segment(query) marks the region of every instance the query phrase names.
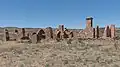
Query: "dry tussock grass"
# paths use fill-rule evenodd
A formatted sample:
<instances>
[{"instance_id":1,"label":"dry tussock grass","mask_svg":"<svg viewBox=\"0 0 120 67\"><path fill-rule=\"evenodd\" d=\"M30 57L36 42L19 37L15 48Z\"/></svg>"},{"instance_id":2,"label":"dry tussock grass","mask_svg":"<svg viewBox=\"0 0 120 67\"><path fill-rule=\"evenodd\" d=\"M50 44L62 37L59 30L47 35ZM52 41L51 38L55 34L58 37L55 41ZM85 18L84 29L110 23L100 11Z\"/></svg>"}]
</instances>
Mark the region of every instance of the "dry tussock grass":
<instances>
[{"instance_id":1,"label":"dry tussock grass","mask_svg":"<svg viewBox=\"0 0 120 67\"><path fill-rule=\"evenodd\" d=\"M77 40L67 39L69 40L65 40L57 42L50 41L48 42L43 42L38 44L20 43L16 43L12 42L4 43L1 42L0 51L0 67L119 67L120 61L120 41L118 40L93 40L87 39L89 40L75 39Z\"/></svg>"}]
</instances>

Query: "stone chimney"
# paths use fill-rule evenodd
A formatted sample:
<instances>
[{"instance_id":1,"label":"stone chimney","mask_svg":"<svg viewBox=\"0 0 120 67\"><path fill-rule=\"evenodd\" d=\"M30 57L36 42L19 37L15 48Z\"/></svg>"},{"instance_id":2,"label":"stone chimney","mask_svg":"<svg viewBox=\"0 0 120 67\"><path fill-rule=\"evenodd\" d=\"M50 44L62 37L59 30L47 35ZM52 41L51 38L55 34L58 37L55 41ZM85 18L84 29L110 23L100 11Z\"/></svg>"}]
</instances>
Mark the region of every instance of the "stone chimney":
<instances>
[{"instance_id":1,"label":"stone chimney","mask_svg":"<svg viewBox=\"0 0 120 67\"><path fill-rule=\"evenodd\" d=\"M93 26L93 18L91 17L87 17L86 20L86 28L92 28Z\"/></svg>"}]
</instances>

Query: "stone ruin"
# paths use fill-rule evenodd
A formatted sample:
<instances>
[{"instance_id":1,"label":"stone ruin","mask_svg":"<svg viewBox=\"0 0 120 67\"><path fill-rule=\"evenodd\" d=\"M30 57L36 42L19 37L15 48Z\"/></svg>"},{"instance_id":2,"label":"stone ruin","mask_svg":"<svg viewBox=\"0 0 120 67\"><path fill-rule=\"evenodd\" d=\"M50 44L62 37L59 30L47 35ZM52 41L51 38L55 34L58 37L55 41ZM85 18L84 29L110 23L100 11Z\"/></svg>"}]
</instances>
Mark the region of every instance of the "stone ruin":
<instances>
[{"instance_id":1,"label":"stone ruin","mask_svg":"<svg viewBox=\"0 0 120 67\"><path fill-rule=\"evenodd\" d=\"M115 38L115 25L109 25L111 26L106 26L104 32L103 37L106 38L106 37Z\"/></svg>"},{"instance_id":2,"label":"stone ruin","mask_svg":"<svg viewBox=\"0 0 120 67\"><path fill-rule=\"evenodd\" d=\"M102 29L97 25L94 29L93 24L93 18L91 17L87 17L86 20L86 28L82 30L77 30L64 28L64 25L59 25L59 27L54 29L52 27L42 28L18 28L10 30L5 28L1 29L0 30L0 37L1 35L0 39L6 41L12 41L23 42L25 41L30 42L35 44L41 42L41 40L59 40L76 38L92 38L96 39L101 38L109 38L113 39L117 36L115 36L116 28L115 30L115 25L113 25L113 24L109 26L107 25L104 30L100 30Z\"/></svg>"},{"instance_id":3,"label":"stone ruin","mask_svg":"<svg viewBox=\"0 0 120 67\"><path fill-rule=\"evenodd\" d=\"M96 28L93 28L93 18L91 17L87 17L86 20L86 28L84 30L80 31L79 36L79 37L84 38L109 38L107 37L111 38L115 38L116 37L115 34L116 30L115 29L115 25L112 24L111 26L106 26L104 30L105 31L101 31L101 30L97 24ZM103 33L103 34L102 35L102 33Z\"/></svg>"}]
</instances>

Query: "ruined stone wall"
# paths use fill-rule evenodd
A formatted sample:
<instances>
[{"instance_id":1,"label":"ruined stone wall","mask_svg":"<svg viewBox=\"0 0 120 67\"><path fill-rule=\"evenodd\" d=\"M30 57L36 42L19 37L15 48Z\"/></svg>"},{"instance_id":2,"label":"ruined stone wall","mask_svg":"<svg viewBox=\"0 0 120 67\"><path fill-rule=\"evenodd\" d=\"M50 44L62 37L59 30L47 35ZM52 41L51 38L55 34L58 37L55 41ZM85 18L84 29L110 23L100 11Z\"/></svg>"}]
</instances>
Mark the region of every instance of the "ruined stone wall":
<instances>
[{"instance_id":1,"label":"ruined stone wall","mask_svg":"<svg viewBox=\"0 0 120 67\"><path fill-rule=\"evenodd\" d=\"M115 25L108 26L105 28L100 28L99 26L93 27L93 18L91 17L87 17L86 20L86 28L82 30L80 29L70 29L64 28L64 25L59 25L58 28L50 28L52 27L42 28L0 28L0 40L3 40L8 37L9 39L6 40L14 40L16 41L29 39L27 40L31 41L32 39L32 42L36 43L42 39L49 39L47 40L52 39L61 39L61 40L69 38L99 38L103 37L107 38L105 37L114 38L116 37L116 32ZM6 31L4 30L6 29Z\"/></svg>"}]
</instances>

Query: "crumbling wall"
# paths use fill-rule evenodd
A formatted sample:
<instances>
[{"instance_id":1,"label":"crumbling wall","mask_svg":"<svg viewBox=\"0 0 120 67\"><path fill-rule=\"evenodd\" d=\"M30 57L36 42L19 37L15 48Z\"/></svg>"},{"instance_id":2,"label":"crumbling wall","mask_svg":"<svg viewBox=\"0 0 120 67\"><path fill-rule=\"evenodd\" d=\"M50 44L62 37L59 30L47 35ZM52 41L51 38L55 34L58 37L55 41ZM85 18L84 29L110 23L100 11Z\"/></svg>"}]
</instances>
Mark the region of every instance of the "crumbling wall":
<instances>
[{"instance_id":1,"label":"crumbling wall","mask_svg":"<svg viewBox=\"0 0 120 67\"><path fill-rule=\"evenodd\" d=\"M59 25L59 26L56 30L56 28L54 29L50 27L44 28L0 28L0 40L11 41L11 40L14 41L29 40L34 43L36 43L43 39L60 39L75 38L99 38L103 37L104 38L108 37L110 38L114 38L116 37L116 33L114 32L116 32L115 25L108 26L104 29L105 28L101 28L98 26L97 25L94 29L93 24L93 18L91 17L87 17L86 20L86 28L82 30L72 29L70 29L64 28L64 25Z\"/></svg>"}]
</instances>

